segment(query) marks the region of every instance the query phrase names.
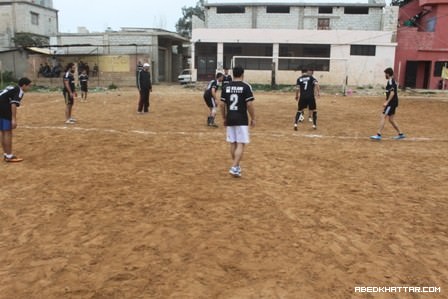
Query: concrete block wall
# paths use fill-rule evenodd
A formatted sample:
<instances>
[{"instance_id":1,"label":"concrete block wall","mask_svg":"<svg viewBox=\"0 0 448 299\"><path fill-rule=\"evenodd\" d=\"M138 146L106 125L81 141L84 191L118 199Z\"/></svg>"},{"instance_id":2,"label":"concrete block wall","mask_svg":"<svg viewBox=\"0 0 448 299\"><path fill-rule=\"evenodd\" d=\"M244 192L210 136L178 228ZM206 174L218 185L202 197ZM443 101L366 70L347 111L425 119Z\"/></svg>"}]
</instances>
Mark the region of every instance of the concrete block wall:
<instances>
[{"instance_id":1,"label":"concrete block wall","mask_svg":"<svg viewBox=\"0 0 448 299\"><path fill-rule=\"evenodd\" d=\"M331 30L365 30L369 31L372 30L376 31L381 30L382 19L383 17L382 8L369 8L369 14L358 14L344 14L344 7L333 7L333 14L319 15L319 18L323 18L327 17L327 16L331 18L330 22L330 26Z\"/></svg>"},{"instance_id":2,"label":"concrete block wall","mask_svg":"<svg viewBox=\"0 0 448 299\"><path fill-rule=\"evenodd\" d=\"M269 28L284 29L300 29L299 20L299 10L303 8L295 7L290 7L290 14L282 13L266 13L266 6L258 6L256 11L257 13L257 28L263 29L264 28L271 29Z\"/></svg>"},{"instance_id":3,"label":"concrete block wall","mask_svg":"<svg viewBox=\"0 0 448 299\"><path fill-rule=\"evenodd\" d=\"M397 6L389 6L385 7L384 12L382 28L383 31L393 31L397 30L398 22L398 17L399 7Z\"/></svg>"},{"instance_id":4,"label":"concrete block wall","mask_svg":"<svg viewBox=\"0 0 448 299\"><path fill-rule=\"evenodd\" d=\"M238 13L236 14L218 14L216 8L217 7L211 7L207 12L206 22L207 28L252 28L252 10L246 8L246 12L243 14Z\"/></svg>"},{"instance_id":5,"label":"concrete block wall","mask_svg":"<svg viewBox=\"0 0 448 299\"><path fill-rule=\"evenodd\" d=\"M57 16L57 12L46 8L34 5L30 5L25 3L17 3L15 12L16 16L16 32L27 32L40 35L47 36L53 36L57 35L58 31ZM38 25L32 24L31 19L31 12L38 14Z\"/></svg>"},{"instance_id":6,"label":"concrete block wall","mask_svg":"<svg viewBox=\"0 0 448 299\"><path fill-rule=\"evenodd\" d=\"M266 13L266 6L246 6L246 12L243 14L216 14L216 7L211 7L207 11L206 22L203 24L208 28L239 28L300 29L317 30L318 18L330 18L330 30L369 30L378 31L383 30L383 17L387 16L388 29L394 25L394 10L389 11L387 15L383 15L383 9L380 7L369 7L369 14L344 14L344 7L333 7L333 14L319 14L318 7L314 6L306 7L290 6L290 14L278 14ZM197 29L202 24L196 23Z\"/></svg>"},{"instance_id":7,"label":"concrete block wall","mask_svg":"<svg viewBox=\"0 0 448 299\"><path fill-rule=\"evenodd\" d=\"M99 35L91 34L61 34L58 38L58 44L62 45L79 44L91 44L96 46L90 47L82 47L60 48L61 54L80 54L88 52L92 52L92 54L96 54L97 47L100 55L124 55L132 53L138 53L151 54L155 51L153 45L157 45L157 36L150 37L146 34L111 34L97 34ZM136 44L137 46L129 45L131 44ZM123 45L121 46L115 46L117 45Z\"/></svg>"}]
</instances>

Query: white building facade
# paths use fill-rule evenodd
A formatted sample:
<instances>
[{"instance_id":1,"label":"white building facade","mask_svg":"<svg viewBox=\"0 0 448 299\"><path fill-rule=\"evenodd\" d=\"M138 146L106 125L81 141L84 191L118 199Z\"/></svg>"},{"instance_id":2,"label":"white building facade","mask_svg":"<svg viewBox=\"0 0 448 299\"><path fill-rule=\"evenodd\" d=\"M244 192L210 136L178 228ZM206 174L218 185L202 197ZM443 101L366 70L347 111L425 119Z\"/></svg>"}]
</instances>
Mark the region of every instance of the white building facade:
<instances>
[{"instance_id":1,"label":"white building facade","mask_svg":"<svg viewBox=\"0 0 448 299\"><path fill-rule=\"evenodd\" d=\"M192 34L192 65L193 73L197 80L208 80L215 72L236 64L244 66L246 80L253 83L268 84L293 84L298 76L301 69L313 69L317 78L324 84L333 85L346 84L360 86L372 86L384 83L383 69L394 65L396 43L395 39L398 11L398 7L386 7L384 0L337 2L330 0L308 2L304 1L274 1L262 3L253 1L242 2L222 1L210 1L205 6L205 21L194 19Z\"/></svg>"}]
</instances>

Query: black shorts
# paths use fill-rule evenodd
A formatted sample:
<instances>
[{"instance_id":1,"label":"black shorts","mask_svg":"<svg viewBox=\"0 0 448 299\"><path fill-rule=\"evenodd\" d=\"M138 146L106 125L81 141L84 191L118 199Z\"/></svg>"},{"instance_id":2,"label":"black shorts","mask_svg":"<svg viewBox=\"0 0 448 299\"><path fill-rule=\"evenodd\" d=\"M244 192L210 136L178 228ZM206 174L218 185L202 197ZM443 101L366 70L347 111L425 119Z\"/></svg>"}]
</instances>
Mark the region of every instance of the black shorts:
<instances>
[{"instance_id":1,"label":"black shorts","mask_svg":"<svg viewBox=\"0 0 448 299\"><path fill-rule=\"evenodd\" d=\"M217 105L216 104L215 99L214 101L213 97L208 97L204 96L204 100L206 104L209 108L216 108Z\"/></svg>"},{"instance_id":2,"label":"black shorts","mask_svg":"<svg viewBox=\"0 0 448 299\"><path fill-rule=\"evenodd\" d=\"M65 104L68 105L72 105L74 104L74 100L73 96L69 96L71 95L67 92L65 90L63 93L65 101Z\"/></svg>"},{"instance_id":3,"label":"black shorts","mask_svg":"<svg viewBox=\"0 0 448 299\"><path fill-rule=\"evenodd\" d=\"M80 90L84 92L88 92L88 85L86 84L81 84L80 89Z\"/></svg>"},{"instance_id":4,"label":"black shorts","mask_svg":"<svg viewBox=\"0 0 448 299\"><path fill-rule=\"evenodd\" d=\"M301 111L307 108L307 107L311 110L316 110L317 106L316 105L316 101L314 97L310 98L300 98L299 101L298 106L298 110Z\"/></svg>"},{"instance_id":5,"label":"black shorts","mask_svg":"<svg viewBox=\"0 0 448 299\"><path fill-rule=\"evenodd\" d=\"M383 111L383 114L386 115L391 116L389 115L394 115L397 107L397 105L389 105L385 107Z\"/></svg>"}]
</instances>

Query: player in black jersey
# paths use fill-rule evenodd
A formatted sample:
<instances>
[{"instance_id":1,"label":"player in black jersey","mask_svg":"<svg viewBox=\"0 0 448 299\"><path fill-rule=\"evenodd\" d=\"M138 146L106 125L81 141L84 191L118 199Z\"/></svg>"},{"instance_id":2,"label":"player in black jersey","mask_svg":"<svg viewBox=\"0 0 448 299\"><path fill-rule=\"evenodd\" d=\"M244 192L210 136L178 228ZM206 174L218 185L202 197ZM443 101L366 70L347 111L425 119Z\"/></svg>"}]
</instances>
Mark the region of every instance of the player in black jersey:
<instances>
[{"instance_id":1,"label":"player in black jersey","mask_svg":"<svg viewBox=\"0 0 448 299\"><path fill-rule=\"evenodd\" d=\"M81 97L81 101L87 101L88 85L89 75L88 77L87 71L88 70L84 69L78 78L80 83Z\"/></svg>"},{"instance_id":2,"label":"player in black jersey","mask_svg":"<svg viewBox=\"0 0 448 299\"><path fill-rule=\"evenodd\" d=\"M315 96L319 94L318 85L318 81L304 69L301 76L297 79L296 88L296 94L295 98L298 103L298 111L295 118L294 128L297 132L298 126L298 122L303 121L304 117L303 115L304 109L309 108L312 112L313 129L317 129L317 113L316 100Z\"/></svg>"},{"instance_id":3,"label":"player in black jersey","mask_svg":"<svg viewBox=\"0 0 448 299\"><path fill-rule=\"evenodd\" d=\"M241 173L240 162L243 155L245 145L249 143L249 122L248 113L250 116L250 125L255 127L255 112L253 104L254 98L251 86L248 83L244 82L244 69L237 65L233 70L234 80L227 84L221 94L221 112L225 127L226 125L227 141L230 143L231 147L232 166L229 171L230 174L235 177L240 177Z\"/></svg>"},{"instance_id":4,"label":"player in black jersey","mask_svg":"<svg viewBox=\"0 0 448 299\"><path fill-rule=\"evenodd\" d=\"M20 79L17 86L7 86L4 90L0 90L0 122L1 142L4 153L3 156L5 162L21 162L23 159L16 157L12 152L12 141L13 135L12 131L17 128L17 118L16 120L17 108L20 106L24 93L29 90L32 84L30 79L25 77Z\"/></svg>"},{"instance_id":5,"label":"player in black jersey","mask_svg":"<svg viewBox=\"0 0 448 299\"><path fill-rule=\"evenodd\" d=\"M65 114L66 119L65 124L73 124L77 121L72 117L72 110L74 103L74 98L78 95L76 95L74 78L75 68L75 63L68 63L66 67L65 72L63 78L63 93L66 105Z\"/></svg>"},{"instance_id":6,"label":"player in black jersey","mask_svg":"<svg viewBox=\"0 0 448 299\"><path fill-rule=\"evenodd\" d=\"M397 85L393 77L394 72L392 68L386 68L384 71L387 81L386 90L386 100L383 105L384 106L383 115L381 119L379 128L377 134L370 137L371 139L376 140L382 140L382 131L384 128L386 119L388 119L391 124L397 132L399 134L393 138L396 139L402 139L406 137L400 130L397 123L395 122L394 117L396 110L398 106L398 100Z\"/></svg>"},{"instance_id":7,"label":"player in black jersey","mask_svg":"<svg viewBox=\"0 0 448 299\"><path fill-rule=\"evenodd\" d=\"M224 87L229 83L232 81L232 77L229 73L228 74L229 70L228 68L224 68L224 71L222 83L222 90L224 90Z\"/></svg>"},{"instance_id":8,"label":"player in black jersey","mask_svg":"<svg viewBox=\"0 0 448 299\"><path fill-rule=\"evenodd\" d=\"M222 72L221 74L219 71L216 75L215 79L210 81L207 86L204 92L203 97L206 104L209 109L209 114L207 120L207 125L211 127L218 127L215 123L215 119L217 108L217 101L218 97L217 92L219 87L219 83L222 82L223 76Z\"/></svg>"}]
</instances>

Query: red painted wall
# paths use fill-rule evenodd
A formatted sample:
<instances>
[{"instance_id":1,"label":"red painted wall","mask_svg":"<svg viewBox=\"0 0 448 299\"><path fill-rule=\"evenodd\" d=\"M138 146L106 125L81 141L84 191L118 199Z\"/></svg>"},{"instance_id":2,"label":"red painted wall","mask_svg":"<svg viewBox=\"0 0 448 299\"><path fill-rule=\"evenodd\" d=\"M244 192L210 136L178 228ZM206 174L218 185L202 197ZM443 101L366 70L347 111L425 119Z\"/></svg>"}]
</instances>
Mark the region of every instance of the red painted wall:
<instances>
[{"instance_id":1,"label":"red painted wall","mask_svg":"<svg viewBox=\"0 0 448 299\"><path fill-rule=\"evenodd\" d=\"M395 69L396 78L400 86L404 86L405 82L406 61L431 61L430 76L428 89L436 89L441 78L433 76L434 72L434 65L436 61L448 61L448 0L415 0L402 7L399 11L399 22L400 26L397 33L397 41ZM403 23L424 10L425 9L429 11L426 15L421 17L417 23L417 27L405 27ZM417 72L417 88L423 88L424 68L419 66ZM433 32L427 32L433 28Z\"/></svg>"}]
</instances>

